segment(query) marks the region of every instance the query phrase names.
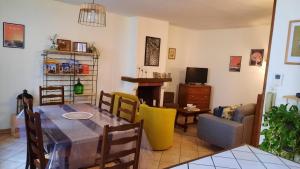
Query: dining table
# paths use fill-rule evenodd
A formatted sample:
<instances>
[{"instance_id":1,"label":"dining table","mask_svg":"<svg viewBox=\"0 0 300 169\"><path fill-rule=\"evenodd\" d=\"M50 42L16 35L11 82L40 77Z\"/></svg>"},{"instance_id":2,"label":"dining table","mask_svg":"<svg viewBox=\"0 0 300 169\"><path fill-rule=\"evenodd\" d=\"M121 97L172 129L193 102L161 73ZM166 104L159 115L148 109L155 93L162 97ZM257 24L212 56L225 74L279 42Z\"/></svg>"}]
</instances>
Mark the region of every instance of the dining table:
<instances>
[{"instance_id":1,"label":"dining table","mask_svg":"<svg viewBox=\"0 0 300 169\"><path fill-rule=\"evenodd\" d=\"M49 155L49 160L47 168L52 169L75 169L90 166L95 164L95 160L99 155L101 147L101 142L103 131L105 125L116 126L124 124L128 124L128 122L112 114L105 112L100 112L97 106L89 104L65 104L63 105L55 105L39 106L34 108L35 111L40 113L42 130L44 141L44 146ZM64 117L63 114L72 112L85 112L93 115L88 119L69 119ZM116 132L110 137L117 138L125 135L128 136L131 132ZM112 147L111 152L128 148L130 145L125 145L118 147ZM131 131L132 135L134 131Z\"/></svg>"}]
</instances>

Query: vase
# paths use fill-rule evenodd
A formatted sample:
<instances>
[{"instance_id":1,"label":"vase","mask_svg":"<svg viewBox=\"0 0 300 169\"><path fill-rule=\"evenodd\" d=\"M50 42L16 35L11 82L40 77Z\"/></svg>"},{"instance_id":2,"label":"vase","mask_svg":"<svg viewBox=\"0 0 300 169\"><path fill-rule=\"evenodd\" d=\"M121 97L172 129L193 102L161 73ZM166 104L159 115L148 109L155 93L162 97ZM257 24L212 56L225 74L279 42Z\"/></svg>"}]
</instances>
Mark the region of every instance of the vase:
<instances>
[{"instance_id":1,"label":"vase","mask_svg":"<svg viewBox=\"0 0 300 169\"><path fill-rule=\"evenodd\" d=\"M74 93L77 94L83 94L84 89L84 85L82 83L81 85L80 78L78 78L77 82L78 83L74 85Z\"/></svg>"}]
</instances>

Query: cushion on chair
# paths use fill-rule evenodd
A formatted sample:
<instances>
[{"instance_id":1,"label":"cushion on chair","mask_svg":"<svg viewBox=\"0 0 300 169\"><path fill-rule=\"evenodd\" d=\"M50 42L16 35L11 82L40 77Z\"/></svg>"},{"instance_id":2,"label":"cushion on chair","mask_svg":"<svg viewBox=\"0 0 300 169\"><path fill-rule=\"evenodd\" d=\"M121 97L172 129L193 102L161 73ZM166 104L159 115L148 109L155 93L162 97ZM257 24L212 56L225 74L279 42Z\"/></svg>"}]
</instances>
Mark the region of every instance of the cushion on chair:
<instances>
[{"instance_id":1,"label":"cushion on chair","mask_svg":"<svg viewBox=\"0 0 300 169\"><path fill-rule=\"evenodd\" d=\"M242 122L243 118L246 116L254 114L256 109L256 104L248 104L243 106L242 106L236 109L233 115L233 116L232 120L238 122Z\"/></svg>"},{"instance_id":2,"label":"cushion on chair","mask_svg":"<svg viewBox=\"0 0 300 169\"><path fill-rule=\"evenodd\" d=\"M135 118L135 122L137 122L141 120L141 115L138 110L139 108L140 103L138 97L134 95L129 94L120 92L114 92L115 98L113 106L113 114L117 114L119 98L121 97L132 101L136 101L137 103L137 110ZM127 119L131 118L129 117L131 116L125 113L121 112L120 116L123 118ZM123 108L131 108L126 106L129 106L125 104Z\"/></svg>"}]
</instances>

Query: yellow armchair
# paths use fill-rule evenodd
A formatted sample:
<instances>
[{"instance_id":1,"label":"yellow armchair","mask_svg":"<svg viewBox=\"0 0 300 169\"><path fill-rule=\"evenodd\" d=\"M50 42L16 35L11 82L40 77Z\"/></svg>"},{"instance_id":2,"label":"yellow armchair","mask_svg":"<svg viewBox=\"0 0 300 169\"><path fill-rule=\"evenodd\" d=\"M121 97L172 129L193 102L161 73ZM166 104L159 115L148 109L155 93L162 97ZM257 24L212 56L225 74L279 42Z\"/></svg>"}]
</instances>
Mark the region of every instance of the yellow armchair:
<instances>
[{"instance_id":1,"label":"yellow armchair","mask_svg":"<svg viewBox=\"0 0 300 169\"><path fill-rule=\"evenodd\" d=\"M140 104L139 99L137 96L125 93L119 92L114 92L115 98L113 106L113 114L117 114L118 104L119 98L121 97L129 100L136 101L138 103L137 108L137 110L135 118L135 122L139 122L142 118L141 114L138 112L138 108ZM120 116L123 118L128 119L129 119L129 115L121 112ZM123 105L126 106L128 105Z\"/></svg>"},{"instance_id":2,"label":"yellow armchair","mask_svg":"<svg viewBox=\"0 0 300 169\"><path fill-rule=\"evenodd\" d=\"M169 149L172 145L173 143L174 125L176 113L176 109L150 107L144 104L140 104L140 114L142 114L144 121L144 129L147 136L149 142L153 150L164 150Z\"/></svg>"}]
</instances>

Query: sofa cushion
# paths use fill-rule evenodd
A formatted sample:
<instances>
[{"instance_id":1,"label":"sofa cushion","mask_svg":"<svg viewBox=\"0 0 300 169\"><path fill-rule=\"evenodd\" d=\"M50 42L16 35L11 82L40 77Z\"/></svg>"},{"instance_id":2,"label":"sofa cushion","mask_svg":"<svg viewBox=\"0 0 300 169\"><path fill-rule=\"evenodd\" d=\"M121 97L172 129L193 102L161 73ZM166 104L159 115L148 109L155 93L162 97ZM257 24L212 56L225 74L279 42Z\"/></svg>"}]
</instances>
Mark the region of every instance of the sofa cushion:
<instances>
[{"instance_id":1,"label":"sofa cushion","mask_svg":"<svg viewBox=\"0 0 300 169\"><path fill-rule=\"evenodd\" d=\"M241 106L242 105L230 105L232 106L228 106L223 109L222 116L220 117L230 120L232 120L233 116L234 113L237 108Z\"/></svg>"},{"instance_id":2,"label":"sofa cushion","mask_svg":"<svg viewBox=\"0 0 300 169\"><path fill-rule=\"evenodd\" d=\"M246 104L248 105L244 105L236 109L233 115L233 116L232 120L238 122L242 122L243 118L246 116L251 115L255 113L256 105L257 104Z\"/></svg>"},{"instance_id":3,"label":"sofa cushion","mask_svg":"<svg viewBox=\"0 0 300 169\"><path fill-rule=\"evenodd\" d=\"M215 108L214 107L213 114L214 116L221 117L223 112L223 109L226 107L220 106Z\"/></svg>"}]
</instances>

